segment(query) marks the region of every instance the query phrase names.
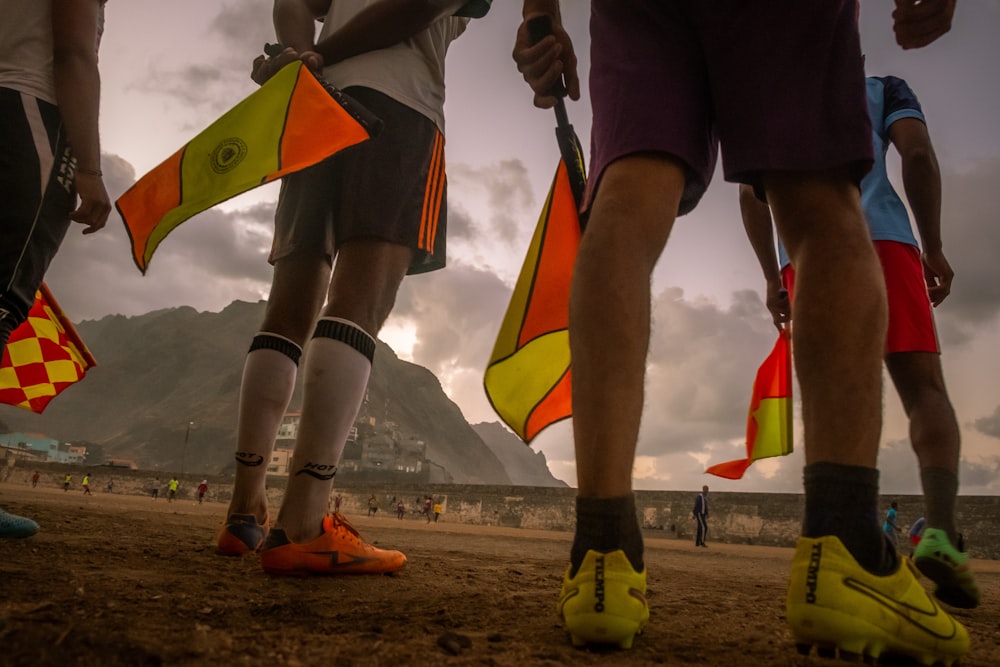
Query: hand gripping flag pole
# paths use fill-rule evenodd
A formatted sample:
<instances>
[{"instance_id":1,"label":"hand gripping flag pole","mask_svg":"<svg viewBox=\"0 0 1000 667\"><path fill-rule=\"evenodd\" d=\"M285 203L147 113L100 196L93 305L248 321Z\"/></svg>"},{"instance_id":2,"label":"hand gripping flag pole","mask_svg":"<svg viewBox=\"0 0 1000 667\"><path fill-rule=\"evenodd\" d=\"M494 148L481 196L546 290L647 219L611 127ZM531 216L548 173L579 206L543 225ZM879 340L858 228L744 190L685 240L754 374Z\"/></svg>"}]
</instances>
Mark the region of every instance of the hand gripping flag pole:
<instances>
[{"instance_id":1,"label":"hand gripping flag pole","mask_svg":"<svg viewBox=\"0 0 1000 667\"><path fill-rule=\"evenodd\" d=\"M505 423L527 444L544 428L572 415L570 360L568 325L570 284L583 226L579 212L586 182L582 149L568 117L563 99L565 92L561 85L553 93L558 99L555 109L557 122L556 135L561 158L496 339L484 376L484 388L493 408ZM546 16L545 24L528 25L536 42L549 32Z\"/></svg>"}]
</instances>

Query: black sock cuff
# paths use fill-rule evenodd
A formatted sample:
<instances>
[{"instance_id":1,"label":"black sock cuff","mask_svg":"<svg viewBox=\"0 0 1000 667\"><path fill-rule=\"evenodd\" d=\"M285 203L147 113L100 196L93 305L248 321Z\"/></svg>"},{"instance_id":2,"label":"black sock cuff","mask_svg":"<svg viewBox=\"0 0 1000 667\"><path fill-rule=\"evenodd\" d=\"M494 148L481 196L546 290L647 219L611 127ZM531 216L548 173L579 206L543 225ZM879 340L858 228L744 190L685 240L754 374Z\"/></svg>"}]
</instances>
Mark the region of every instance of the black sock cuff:
<instances>
[{"instance_id":1,"label":"black sock cuff","mask_svg":"<svg viewBox=\"0 0 1000 667\"><path fill-rule=\"evenodd\" d=\"M635 504L634 495L627 496L612 498L602 498L576 497L576 504L577 516L619 517L635 517Z\"/></svg>"},{"instance_id":2,"label":"black sock cuff","mask_svg":"<svg viewBox=\"0 0 1000 667\"><path fill-rule=\"evenodd\" d=\"M346 320L330 318L322 318L317 322L313 337L324 337L347 344L366 357L373 364L376 345L374 338L358 326Z\"/></svg>"},{"instance_id":3,"label":"black sock cuff","mask_svg":"<svg viewBox=\"0 0 1000 667\"><path fill-rule=\"evenodd\" d=\"M879 469L829 462L818 462L805 466L803 473L803 478L806 485L813 483L830 483L872 486L877 489L879 484Z\"/></svg>"},{"instance_id":4,"label":"black sock cuff","mask_svg":"<svg viewBox=\"0 0 1000 667\"><path fill-rule=\"evenodd\" d=\"M298 366L302 353L302 349L298 345L286 338L273 334L265 332L259 332L254 338L248 351L248 354L256 350L263 349L267 349L279 352L285 355L294 363Z\"/></svg>"},{"instance_id":5,"label":"black sock cuff","mask_svg":"<svg viewBox=\"0 0 1000 667\"><path fill-rule=\"evenodd\" d=\"M612 498L602 498L576 497L576 530L570 556L573 577L581 564L588 550L594 550L605 553L622 549L634 568L639 572L644 568L643 555L643 540L636 512L635 499L633 493L627 496Z\"/></svg>"}]
</instances>

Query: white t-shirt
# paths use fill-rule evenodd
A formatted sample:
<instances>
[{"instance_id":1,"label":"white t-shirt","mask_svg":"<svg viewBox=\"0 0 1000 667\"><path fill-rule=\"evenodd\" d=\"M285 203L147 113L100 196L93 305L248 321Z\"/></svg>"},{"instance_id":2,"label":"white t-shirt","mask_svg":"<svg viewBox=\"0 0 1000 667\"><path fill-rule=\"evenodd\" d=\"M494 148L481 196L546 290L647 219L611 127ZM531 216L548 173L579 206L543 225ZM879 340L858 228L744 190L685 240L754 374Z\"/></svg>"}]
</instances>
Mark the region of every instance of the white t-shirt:
<instances>
[{"instance_id":1,"label":"white t-shirt","mask_svg":"<svg viewBox=\"0 0 1000 667\"><path fill-rule=\"evenodd\" d=\"M16 90L55 104L56 98L53 74L52 0L0 0L0 81L0 87ZM99 46L104 20L104 4L102 1L95 49Z\"/></svg>"},{"instance_id":2,"label":"white t-shirt","mask_svg":"<svg viewBox=\"0 0 1000 667\"><path fill-rule=\"evenodd\" d=\"M425 30L408 39L387 48L364 53L324 68L324 77L332 84L341 89L351 86L363 86L379 91L422 114L434 122L440 131L444 132L445 60L447 49L451 42L463 33L470 19L449 16L438 19ZM318 41L336 31L363 9L380 0L337 0L332 2L324 22Z\"/></svg>"}]
</instances>

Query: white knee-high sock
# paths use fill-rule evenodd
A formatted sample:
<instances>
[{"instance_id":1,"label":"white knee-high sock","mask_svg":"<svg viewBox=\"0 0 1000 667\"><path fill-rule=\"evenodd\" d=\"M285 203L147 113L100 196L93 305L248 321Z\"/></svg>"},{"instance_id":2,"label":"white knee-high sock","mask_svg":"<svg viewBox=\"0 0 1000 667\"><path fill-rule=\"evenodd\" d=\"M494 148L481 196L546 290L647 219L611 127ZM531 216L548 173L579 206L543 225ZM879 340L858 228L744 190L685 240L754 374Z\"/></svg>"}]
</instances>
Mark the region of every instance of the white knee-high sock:
<instances>
[{"instance_id":1,"label":"white knee-high sock","mask_svg":"<svg viewBox=\"0 0 1000 667\"><path fill-rule=\"evenodd\" d=\"M276 436L294 390L301 347L286 338L271 333L261 332L255 336L245 362L240 393L236 455L236 479L229 513L256 514L260 520L266 512L266 473Z\"/></svg>"},{"instance_id":2,"label":"white knee-high sock","mask_svg":"<svg viewBox=\"0 0 1000 667\"><path fill-rule=\"evenodd\" d=\"M294 542L306 541L318 535L326 511L335 473L364 397L374 356L375 340L354 323L338 318L321 318L308 348L304 365L304 403L286 491L277 522Z\"/></svg>"}]
</instances>

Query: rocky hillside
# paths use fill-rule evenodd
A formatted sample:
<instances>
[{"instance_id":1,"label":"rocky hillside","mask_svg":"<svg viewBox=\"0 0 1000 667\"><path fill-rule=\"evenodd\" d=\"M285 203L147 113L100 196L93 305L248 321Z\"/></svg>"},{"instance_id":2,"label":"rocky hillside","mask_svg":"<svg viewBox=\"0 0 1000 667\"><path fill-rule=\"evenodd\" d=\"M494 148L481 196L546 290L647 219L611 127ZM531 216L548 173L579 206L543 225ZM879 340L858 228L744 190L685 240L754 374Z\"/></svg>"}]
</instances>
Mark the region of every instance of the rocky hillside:
<instances>
[{"instance_id":1,"label":"rocky hillside","mask_svg":"<svg viewBox=\"0 0 1000 667\"><path fill-rule=\"evenodd\" d=\"M99 362L84 380L62 393L41 416L7 406L0 406L0 427L9 432L37 433L75 443L89 443L101 456L133 459L144 468L219 474L233 466L236 413L242 365L247 348L262 318L264 303L234 302L220 313L200 312L188 307L161 310L134 317L110 316L76 326ZM498 424L492 425L498 433L508 433L507 441L490 447L464 418L458 406L445 395L436 377L427 369L399 359L386 344L379 342L368 394L369 405L389 407L386 417L396 424L402 436L426 441L428 458L456 483L507 484L560 484L548 473L544 460ZM296 410L302 400L298 391L289 409ZM190 421L193 425L185 448L185 436ZM508 449L525 451L517 453L503 453Z\"/></svg>"}]
</instances>

